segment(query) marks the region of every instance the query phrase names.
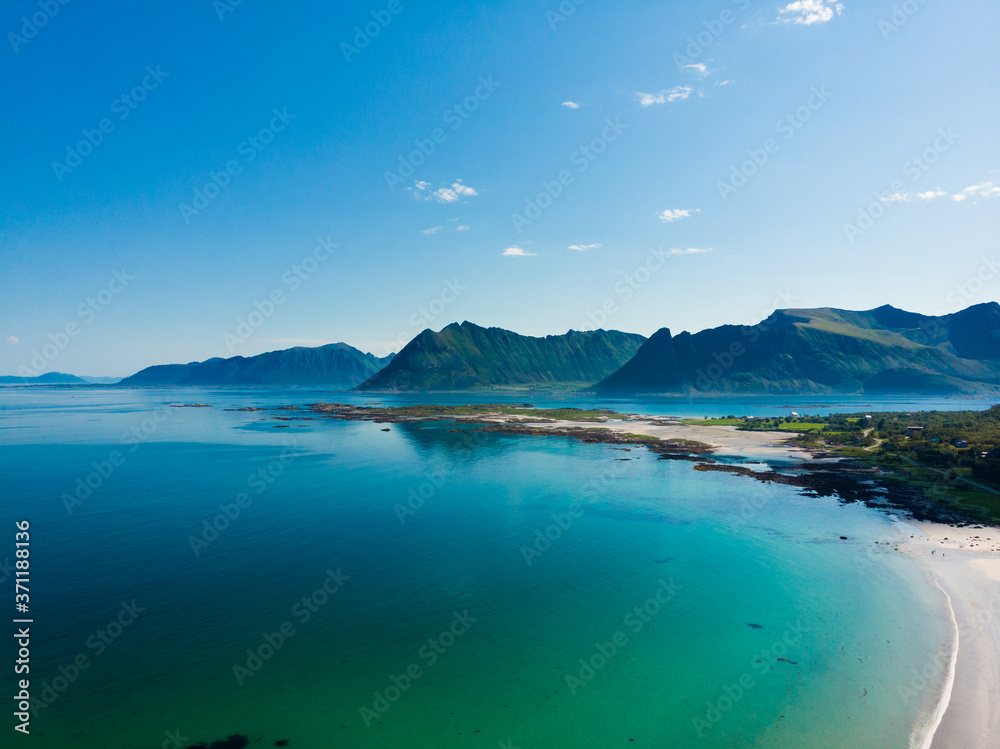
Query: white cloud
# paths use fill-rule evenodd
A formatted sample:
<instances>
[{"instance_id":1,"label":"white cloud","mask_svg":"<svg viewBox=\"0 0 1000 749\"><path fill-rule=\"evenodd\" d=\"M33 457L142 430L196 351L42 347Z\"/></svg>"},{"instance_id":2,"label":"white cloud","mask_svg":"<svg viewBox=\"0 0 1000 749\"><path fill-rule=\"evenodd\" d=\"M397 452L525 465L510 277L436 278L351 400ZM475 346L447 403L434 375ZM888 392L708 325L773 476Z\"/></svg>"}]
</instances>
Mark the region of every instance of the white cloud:
<instances>
[{"instance_id":1,"label":"white cloud","mask_svg":"<svg viewBox=\"0 0 1000 749\"><path fill-rule=\"evenodd\" d=\"M832 0L797 0L779 9L779 21L788 22L805 25L829 22L835 15L840 15L844 9L843 5Z\"/></svg>"},{"instance_id":2,"label":"white cloud","mask_svg":"<svg viewBox=\"0 0 1000 749\"><path fill-rule=\"evenodd\" d=\"M929 201L946 195L947 193L939 188L919 193L889 193L879 196L880 200L885 203L902 202L910 202L915 199L925 201Z\"/></svg>"},{"instance_id":3,"label":"white cloud","mask_svg":"<svg viewBox=\"0 0 1000 749\"><path fill-rule=\"evenodd\" d=\"M952 200L960 202L972 197L989 198L1000 196L1000 186L994 185L993 181L986 182L968 187L956 194L952 195Z\"/></svg>"},{"instance_id":4,"label":"white cloud","mask_svg":"<svg viewBox=\"0 0 1000 749\"><path fill-rule=\"evenodd\" d=\"M735 83L735 81L731 79L726 79L728 80L721 81L717 81L713 84L716 86L726 86Z\"/></svg>"},{"instance_id":5,"label":"white cloud","mask_svg":"<svg viewBox=\"0 0 1000 749\"><path fill-rule=\"evenodd\" d=\"M668 209L656 214L661 221L668 223L684 219L689 217L693 214L701 211L698 209Z\"/></svg>"},{"instance_id":6,"label":"white cloud","mask_svg":"<svg viewBox=\"0 0 1000 749\"><path fill-rule=\"evenodd\" d=\"M415 188L406 188L413 191L416 198L427 201L435 201L447 204L458 202L463 197L471 197L479 194L475 189L465 184L461 179L457 179L451 186L431 191L431 183L420 181L415 182Z\"/></svg>"},{"instance_id":7,"label":"white cloud","mask_svg":"<svg viewBox=\"0 0 1000 749\"><path fill-rule=\"evenodd\" d=\"M9 343L17 345L20 342L18 338L15 336L8 336L6 339Z\"/></svg>"},{"instance_id":8,"label":"white cloud","mask_svg":"<svg viewBox=\"0 0 1000 749\"><path fill-rule=\"evenodd\" d=\"M444 228L441 226L438 226L422 230L422 233L426 235L432 235L437 233Z\"/></svg>"},{"instance_id":9,"label":"white cloud","mask_svg":"<svg viewBox=\"0 0 1000 749\"><path fill-rule=\"evenodd\" d=\"M579 109L581 104L571 101L566 101L562 103L562 106L572 109Z\"/></svg>"},{"instance_id":10,"label":"white cloud","mask_svg":"<svg viewBox=\"0 0 1000 749\"><path fill-rule=\"evenodd\" d=\"M669 251L671 255L690 255L711 252L713 248L691 248L683 249L673 248Z\"/></svg>"},{"instance_id":11,"label":"white cloud","mask_svg":"<svg viewBox=\"0 0 1000 749\"><path fill-rule=\"evenodd\" d=\"M705 64L701 63L692 63L681 67L685 70L690 70L697 73L702 76L707 76L708 70Z\"/></svg>"},{"instance_id":12,"label":"white cloud","mask_svg":"<svg viewBox=\"0 0 1000 749\"><path fill-rule=\"evenodd\" d=\"M470 230L470 227L466 225L461 225L457 227L456 226L456 231L466 231Z\"/></svg>"},{"instance_id":13,"label":"white cloud","mask_svg":"<svg viewBox=\"0 0 1000 749\"><path fill-rule=\"evenodd\" d=\"M688 98L693 91L693 88L689 86L678 86L671 89L666 89L658 93L653 94L638 92L636 94L642 107L648 107L655 104L661 104L684 100Z\"/></svg>"},{"instance_id":14,"label":"white cloud","mask_svg":"<svg viewBox=\"0 0 1000 749\"><path fill-rule=\"evenodd\" d=\"M599 243L593 243L595 244L577 245L572 245L567 248L575 251L585 251L600 248L602 245Z\"/></svg>"},{"instance_id":15,"label":"white cloud","mask_svg":"<svg viewBox=\"0 0 1000 749\"><path fill-rule=\"evenodd\" d=\"M478 194L475 189L463 184L462 180L458 180L452 185L452 189L457 193L461 195L474 196Z\"/></svg>"},{"instance_id":16,"label":"white cloud","mask_svg":"<svg viewBox=\"0 0 1000 749\"><path fill-rule=\"evenodd\" d=\"M502 254L504 256L523 257L536 255L536 253L529 252L516 245L505 249Z\"/></svg>"}]
</instances>

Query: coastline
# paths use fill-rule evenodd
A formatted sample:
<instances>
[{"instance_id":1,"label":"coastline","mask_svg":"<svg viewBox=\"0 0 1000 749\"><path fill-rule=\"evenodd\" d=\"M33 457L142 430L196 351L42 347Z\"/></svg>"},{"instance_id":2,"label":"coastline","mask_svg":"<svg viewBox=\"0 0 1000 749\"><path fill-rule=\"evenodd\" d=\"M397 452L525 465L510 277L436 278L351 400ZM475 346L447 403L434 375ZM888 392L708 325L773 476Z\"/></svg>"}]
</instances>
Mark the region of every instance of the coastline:
<instances>
[{"instance_id":1,"label":"coastline","mask_svg":"<svg viewBox=\"0 0 1000 749\"><path fill-rule=\"evenodd\" d=\"M1000 746L1000 528L972 525L960 527L923 520L907 519L899 524L907 532L896 546L922 566L929 584L939 590L946 615L951 620L953 634L945 656L935 668L940 693L931 715L923 718L914 727L910 742L910 749L995 749ZM618 432L645 435L663 440L676 439L694 440L711 446L713 455L761 459L816 461L814 453L788 442L790 435L780 432L737 431L736 427L687 425L675 420L643 417L602 423L602 427ZM589 426L572 420L536 425L540 428L567 429Z\"/></svg>"},{"instance_id":2,"label":"coastline","mask_svg":"<svg viewBox=\"0 0 1000 749\"><path fill-rule=\"evenodd\" d=\"M956 527L935 523L907 521L901 524L913 535L897 544L900 551L908 554L925 570L929 583L941 589L944 604L950 608L956 630L950 648L957 644L957 654L943 675L943 687L936 712L927 725L916 728L910 745L915 749L992 749L1000 745L1000 530L988 527Z\"/></svg>"},{"instance_id":3,"label":"coastline","mask_svg":"<svg viewBox=\"0 0 1000 749\"><path fill-rule=\"evenodd\" d=\"M796 435L785 432L751 431L741 431L731 426L701 426L684 424L678 420L654 417L636 417L595 422L587 422L564 420L531 421L530 426L540 429L584 429L598 427L618 433L643 435L665 441L674 440L684 440L702 443L712 448L711 454L719 456L785 460L792 459L807 461L815 459L810 450L788 443ZM505 421L502 417L496 418L485 417L483 421L492 421L501 424Z\"/></svg>"}]
</instances>

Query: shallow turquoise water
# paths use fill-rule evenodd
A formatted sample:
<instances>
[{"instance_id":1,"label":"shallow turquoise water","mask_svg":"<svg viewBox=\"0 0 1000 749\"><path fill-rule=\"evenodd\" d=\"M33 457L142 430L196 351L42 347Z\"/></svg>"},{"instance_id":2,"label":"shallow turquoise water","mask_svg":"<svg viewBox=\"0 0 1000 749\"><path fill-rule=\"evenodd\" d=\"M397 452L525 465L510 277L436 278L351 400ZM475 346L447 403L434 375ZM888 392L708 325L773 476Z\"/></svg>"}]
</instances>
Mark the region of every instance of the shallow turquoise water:
<instances>
[{"instance_id":1,"label":"shallow turquoise water","mask_svg":"<svg viewBox=\"0 0 1000 749\"><path fill-rule=\"evenodd\" d=\"M322 421L270 422L271 413L224 412L222 407L310 402L312 393L185 391L182 400L214 403L211 409L162 409L176 391L50 391L0 393L2 528L25 516L33 522L33 693L42 696L45 685L66 686L32 721L32 746L150 749L169 744L177 730L190 744L245 732L265 746L286 738L292 747L906 747L915 718L928 709L934 690L904 703L897 689L938 650L944 636L936 599L915 569L888 553L861 567L873 540L890 532L892 520L867 508L800 496L794 489L692 470L690 464L561 439L488 435L444 424L427 427ZM142 612L99 652L93 639L133 598ZM61 669L83 652L89 664L73 681L57 682ZM61 499L89 476L96 489L78 503Z\"/></svg>"}]
</instances>

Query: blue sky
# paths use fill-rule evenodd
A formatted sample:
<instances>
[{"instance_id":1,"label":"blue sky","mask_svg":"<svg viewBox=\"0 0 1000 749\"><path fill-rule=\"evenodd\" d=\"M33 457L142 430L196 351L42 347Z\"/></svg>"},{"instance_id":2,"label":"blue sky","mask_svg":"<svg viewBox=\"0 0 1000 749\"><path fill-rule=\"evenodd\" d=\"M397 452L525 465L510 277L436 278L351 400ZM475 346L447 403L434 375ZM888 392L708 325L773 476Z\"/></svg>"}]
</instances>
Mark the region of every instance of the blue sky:
<instances>
[{"instance_id":1,"label":"blue sky","mask_svg":"<svg viewBox=\"0 0 1000 749\"><path fill-rule=\"evenodd\" d=\"M0 191L0 374L17 374L20 367L94 375L127 375L147 365L342 341L382 355L422 330L464 320L539 335L600 326L646 334L760 320L776 307L833 306L862 309L887 303L932 315L1000 297L1000 268L994 267L1000 223L1000 98L1000 8L994 0L885 2L623 1L366 2L281 4L270 0L185 0L169 4L13 1L2 10L3 174Z\"/></svg>"}]
</instances>

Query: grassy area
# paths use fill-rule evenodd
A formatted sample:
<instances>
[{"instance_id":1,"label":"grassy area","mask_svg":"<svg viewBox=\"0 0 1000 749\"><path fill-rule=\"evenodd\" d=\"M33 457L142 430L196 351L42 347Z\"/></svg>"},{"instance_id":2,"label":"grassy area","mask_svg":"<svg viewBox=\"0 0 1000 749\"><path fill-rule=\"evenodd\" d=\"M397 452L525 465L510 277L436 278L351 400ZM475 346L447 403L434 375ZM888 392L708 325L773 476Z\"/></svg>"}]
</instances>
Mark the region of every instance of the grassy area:
<instances>
[{"instance_id":1,"label":"grassy area","mask_svg":"<svg viewBox=\"0 0 1000 749\"><path fill-rule=\"evenodd\" d=\"M390 407L365 407L371 410L388 415L414 418L440 416L479 416L487 414L497 414L514 417L532 417L548 419L593 422L618 416L616 412L606 409L593 409L587 410L576 408L537 409L529 404L515 406L504 404L489 403L451 406L447 405L421 405Z\"/></svg>"},{"instance_id":2,"label":"grassy area","mask_svg":"<svg viewBox=\"0 0 1000 749\"><path fill-rule=\"evenodd\" d=\"M741 426L745 423L743 419L735 418L695 419L685 419L681 422L687 425L704 426Z\"/></svg>"},{"instance_id":3,"label":"grassy area","mask_svg":"<svg viewBox=\"0 0 1000 749\"><path fill-rule=\"evenodd\" d=\"M733 417L704 419L686 419L682 422L687 425L706 426L734 426L746 431L768 431L809 432L821 431L827 427L826 423L791 420L787 421L773 419L759 420L749 420Z\"/></svg>"}]
</instances>

